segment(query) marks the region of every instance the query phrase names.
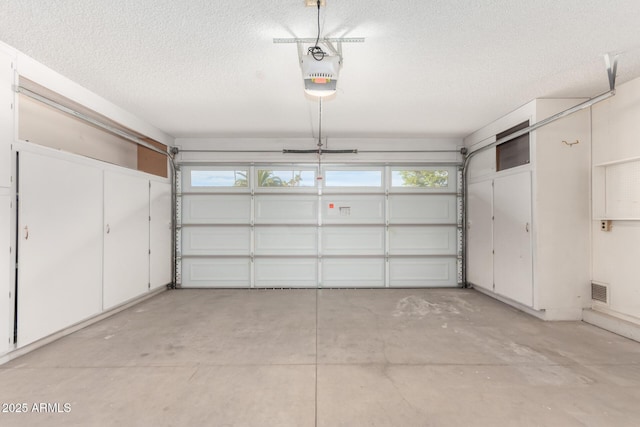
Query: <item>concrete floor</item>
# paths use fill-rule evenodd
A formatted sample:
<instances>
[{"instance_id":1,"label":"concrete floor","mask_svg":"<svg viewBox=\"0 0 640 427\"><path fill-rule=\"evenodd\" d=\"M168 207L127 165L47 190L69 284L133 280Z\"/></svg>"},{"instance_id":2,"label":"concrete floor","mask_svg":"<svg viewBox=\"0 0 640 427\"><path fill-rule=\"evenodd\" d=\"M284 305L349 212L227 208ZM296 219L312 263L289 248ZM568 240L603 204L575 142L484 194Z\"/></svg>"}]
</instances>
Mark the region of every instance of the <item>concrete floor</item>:
<instances>
[{"instance_id":1,"label":"concrete floor","mask_svg":"<svg viewBox=\"0 0 640 427\"><path fill-rule=\"evenodd\" d=\"M70 404L70 413L0 413L0 425L5 426L397 426L638 426L640 422L640 344L580 322L545 323L471 290L178 290L164 293L0 367L0 403L27 403L30 412L34 403Z\"/></svg>"}]
</instances>

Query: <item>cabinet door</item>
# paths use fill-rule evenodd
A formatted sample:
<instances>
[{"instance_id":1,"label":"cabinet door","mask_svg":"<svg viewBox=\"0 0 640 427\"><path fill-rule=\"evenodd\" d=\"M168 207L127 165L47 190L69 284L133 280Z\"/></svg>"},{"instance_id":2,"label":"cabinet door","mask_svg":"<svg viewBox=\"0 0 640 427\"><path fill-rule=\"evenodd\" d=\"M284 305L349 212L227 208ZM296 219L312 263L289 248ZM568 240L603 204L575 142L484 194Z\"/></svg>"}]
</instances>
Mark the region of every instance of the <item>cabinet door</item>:
<instances>
[{"instance_id":1,"label":"cabinet door","mask_svg":"<svg viewBox=\"0 0 640 427\"><path fill-rule=\"evenodd\" d=\"M149 290L149 180L139 177L109 172L105 172L104 223L104 297L103 308L108 309L142 294Z\"/></svg>"},{"instance_id":2,"label":"cabinet door","mask_svg":"<svg viewBox=\"0 0 640 427\"><path fill-rule=\"evenodd\" d=\"M10 199L9 190L0 188L0 248L2 248L0 259L0 356L8 351L13 322L11 316L12 312L10 304L10 296L13 292L10 279L11 279L10 269L11 261L11 254L8 249L10 245Z\"/></svg>"},{"instance_id":3,"label":"cabinet door","mask_svg":"<svg viewBox=\"0 0 640 427\"><path fill-rule=\"evenodd\" d=\"M151 181L150 192L150 247L151 251L150 256L150 287L152 289L169 284L172 280L172 250L171 246L172 242L171 229L172 222L171 218L172 212L171 205L172 201L171 192L171 185L168 184Z\"/></svg>"},{"instance_id":4,"label":"cabinet door","mask_svg":"<svg viewBox=\"0 0 640 427\"><path fill-rule=\"evenodd\" d=\"M493 225L492 216L493 182L490 180L471 184L468 187L467 228L467 281L478 287L493 290Z\"/></svg>"},{"instance_id":5,"label":"cabinet door","mask_svg":"<svg viewBox=\"0 0 640 427\"><path fill-rule=\"evenodd\" d=\"M23 346L101 312L102 264L102 172L98 169L64 160L23 151L19 153L19 224L18 247L19 260L17 297L18 333L17 345Z\"/></svg>"},{"instance_id":6,"label":"cabinet door","mask_svg":"<svg viewBox=\"0 0 640 427\"><path fill-rule=\"evenodd\" d=\"M527 172L501 177L494 180L494 279L496 293L528 306L533 306L533 300L531 218L531 173Z\"/></svg>"},{"instance_id":7,"label":"cabinet door","mask_svg":"<svg viewBox=\"0 0 640 427\"><path fill-rule=\"evenodd\" d=\"M13 79L14 73L12 56L3 51L0 45L0 187L11 187L11 144L14 140L14 104Z\"/></svg>"}]
</instances>

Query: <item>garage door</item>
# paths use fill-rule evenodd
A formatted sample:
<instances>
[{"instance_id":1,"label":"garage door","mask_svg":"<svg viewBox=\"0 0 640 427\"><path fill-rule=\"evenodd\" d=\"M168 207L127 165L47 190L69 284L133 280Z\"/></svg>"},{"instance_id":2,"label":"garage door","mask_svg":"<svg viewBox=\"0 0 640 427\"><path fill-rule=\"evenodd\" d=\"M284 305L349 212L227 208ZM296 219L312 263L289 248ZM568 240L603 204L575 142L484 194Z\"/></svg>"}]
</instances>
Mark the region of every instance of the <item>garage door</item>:
<instances>
[{"instance_id":1,"label":"garage door","mask_svg":"<svg viewBox=\"0 0 640 427\"><path fill-rule=\"evenodd\" d=\"M458 167L428 165L402 166L295 166L273 165L251 166L181 166L178 196L178 283L183 287L297 288L312 287L449 287L461 284L461 223Z\"/></svg>"}]
</instances>

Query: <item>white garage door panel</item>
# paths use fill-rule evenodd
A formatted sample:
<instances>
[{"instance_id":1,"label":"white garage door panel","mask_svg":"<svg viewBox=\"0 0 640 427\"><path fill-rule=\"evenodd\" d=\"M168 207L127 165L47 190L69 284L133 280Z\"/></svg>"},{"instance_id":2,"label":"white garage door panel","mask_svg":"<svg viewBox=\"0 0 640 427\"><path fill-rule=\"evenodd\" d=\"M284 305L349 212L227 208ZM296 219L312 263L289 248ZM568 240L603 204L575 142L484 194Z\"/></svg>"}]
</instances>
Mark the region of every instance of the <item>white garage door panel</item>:
<instances>
[{"instance_id":1,"label":"white garage door panel","mask_svg":"<svg viewBox=\"0 0 640 427\"><path fill-rule=\"evenodd\" d=\"M385 218L385 197L378 195L323 195L322 206L323 223L328 224L384 224Z\"/></svg>"},{"instance_id":2,"label":"white garage door panel","mask_svg":"<svg viewBox=\"0 0 640 427\"><path fill-rule=\"evenodd\" d=\"M289 227L276 226L270 227L264 227L257 226L255 229L255 255L317 255L317 227L303 227L305 226Z\"/></svg>"},{"instance_id":3,"label":"white garage door panel","mask_svg":"<svg viewBox=\"0 0 640 427\"><path fill-rule=\"evenodd\" d=\"M182 222L185 224L250 224L251 201L249 196L241 195L216 195L215 197L199 195L185 195L183 199Z\"/></svg>"},{"instance_id":4,"label":"white garage door panel","mask_svg":"<svg viewBox=\"0 0 640 427\"><path fill-rule=\"evenodd\" d=\"M334 227L327 226L322 229L322 255L384 255L385 241L385 231L384 227Z\"/></svg>"},{"instance_id":5,"label":"white garage door panel","mask_svg":"<svg viewBox=\"0 0 640 427\"><path fill-rule=\"evenodd\" d=\"M209 227L205 226L197 227L184 227L182 230L182 255L186 256L191 255L242 255L249 256L250 252L250 228L241 226L234 227L214 226Z\"/></svg>"},{"instance_id":6,"label":"white garage door panel","mask_svg":"<svg viewBox=\"0 0 640 427\"><path fill-rule=\"evenodd\" d=\"M237 287L246 288L250 286L250 260L247 258L238 259L234 258L220 258L214 259L186 258L182 260L183 265L182 274L182 286L188 288L200 288L215 287L232 288Z\"/></svg>"},{"instance_id":7,"label":"white garage door panel","mask_svg":"<svg viewBox=\"0 0 640 427\"><path fill-rule=\"evenodd\" d=\"M390 287L450 287L457 286L457 260L454 258L435 258L431 259L417 258L390 259Z\"/></svg>"},{"instance_id":8,"label":"white garage door panel","mask_svg":"<svg viewBox=\"0 0 640 427\"><path fill-rule=\"evenodd\" d=\"M256 213L255 218L256 224L317 224L317 219L318 203L317 196L311 195L277 195L260 195L256 196Z\"/></svg>"},{"instance_id":9,"label":"white garage door panel","mask_svg":"<svg viewBox=\"0 0 640 427\"><path fill-rule=\"evenodd\" d=\"M384 287L385 279L385 264L384 259L350 258L327 259L322 259L322 286L327 288L334 287Z\"/></svg>"},{"instance_id":10,"label":"white garage door panel","mask_svg":"<svg viewBox=\"0 0 640 427\"><path fill-rule=\"evenodd\" d=\"M315 258L311 259L285 259L266 258L255 260L255 287L270 287L274 288L287 287L317 287L317 261Z\"/></svg>"},{"instance_id":11,"label":"white garage door panel","mask_svg":"<svg viewBox=\"0 0 640 427\"><path fill-rule=\"evenodd\" d=\"M102 190L103 180L101 170L63 160L26 152L20 152L19 258L18 287L18 346L23 346L100 312L102 308L102 269L103 237L102 230L103 194Z\"/></svg>"},{"instance_id":12,"label":"white garage door panel","mask_svg":"<svg viewBox=\"0 0 640 427\"><path fill-rule=\"evenodd\" d=\"M457 220L456 196L452 195L444 195L430 194L421 196L397 195L391 195L389 198L390 224L455 224Z\"/></svg>"},{"instance_id":13,"label":"white garage door panel","mask_svg":"<svg viewBox=\"0 0 640 427\"><path fill-rule=\"evenodd\" d=\"M149 290L149 180L139 177L106 171L104 177L104 222L105 226L104 249L104 275L103 308L108 309L142 294Z\"/></svg>"},{"instance_id":14,"label":"white garage door panel","mask_svg":"<svg viewBox=\"0 0 640 427\"><path fill-rule=\"evenodd\" d=\"M389 253L392 255L457 255L457 227L453 226L424 226L418 227L414 226L396 227L391 226L389 230L390 249Z\"/></svg>"},{"instance_id":15,"label":"white garage door panel","mask_svg":"<svg viewBox=\"0 0 640 427\"><path fill-rule=\"evenodd\" d=\"M172 282L172 251L171 247L172 241L172 232L171 185L167 183L161 183L152 181L150 191L150 247L151 251L150 258L150 285L151 289L166 285Z\"/></svg>"}]
</instances>

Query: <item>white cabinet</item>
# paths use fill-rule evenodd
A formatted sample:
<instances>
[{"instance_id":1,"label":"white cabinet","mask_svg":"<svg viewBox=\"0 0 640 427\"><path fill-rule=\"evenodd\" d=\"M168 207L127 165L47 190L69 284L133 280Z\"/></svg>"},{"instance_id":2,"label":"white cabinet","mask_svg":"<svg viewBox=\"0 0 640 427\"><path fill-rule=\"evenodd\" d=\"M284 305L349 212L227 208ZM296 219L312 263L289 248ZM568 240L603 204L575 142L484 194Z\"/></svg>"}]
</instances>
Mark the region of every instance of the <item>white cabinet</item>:
<instances>
[{"instance_id":1,"label":"white cabinet","mask_svg":"<svg viewBox=\"0 0 640 427\"><path fill-rule=\"evenodd\" d=\"M14 139L14 97L13 86L14 72L13 65L14 61L13 56L4 51L0 47L0 187L10 187L11 167L11 144Z\"/></svg>"},{"instance_id":2,"label":"white cabinet","mask_svg":"<svg viewBox=\"0 0 640 427\"><path fill-rule=\"evenodd\" d=\"M493 180L488 180L470 184L468 188L468 201L467 211L472 214L467 220L467 257L468 269L467 280L474 285L493 291L493 232L492 228L493 206Z\"/></svg>"},{"instance_id":3,"label":"white cabinet","mask_svg":"<svg viewBox=\"0 0 640 427\"><path fill-rule=\"evenodd\" d=\"M149 205L150 215L150 224L149 243L150 251L149 274L150 289L154 289L171 283L172 279L172 266L171 262L172 256L172 204L171 185L167 183L163 183L152 181L150 183L150 201Z\"/></svg>"},{"instance_id":4,"label":"white cabinet","mask_svg":"<svg viewBox=\"0 0 640 427\"><path fill-rule=\"evenodd\" d=\"M18 155L19 175L17 302L17 347L24 346L149 292L150 288L156 288L171 283L171 188L169 183L151 180L147 176L69 154L21 143ZM13 329L13 311L5 299L0 298L0 355ZM8 256L0 261L0 295L4 297L13 287L9 280L11 260ZM3 196L0 189L0 227L10 222L9 195ZM6 235L10 227L0 229L0 239L10 241Z\"/></svg>"},{"instance_id":5,"label":"white cabinet","mask_svg":"<svg viewBox=\"0 0 640 427\"><path fill-rule=\"evenodd\" d=\"M0 356L9 350L10 340L12 334L13 324L10 293L12 293L10 265L11 266L10 258L12 255L9 250L10 232L10 205L11 198L7 189L0 188L0 282Z\"/></svg>"},{"instance_id":6,"label":"white cabinet","mask_svg":"<svg viewBox=\"0 0 640 427\"><path fill-rule=\"evenodd\" d=\"M590 203L590 111L583 110L541 128L530 134L530 163L499 171L496 165L496 149L487 149L469 162L467 194L467 282L515 305L530 307L536 315L548 320L581 319L583 307L589 306L590 266L589 236L591 224L589 211ZM494 141L497 134L528 120L533 124L580 102L572 99L541 99L532 102L467 137L464 143L473 151Z\"/></svg>"},{"instance_id":7,"label":"white cabinet","mask_svg":"<svg viewBox=\"0 0 640 427\"><path fill-rule=\"evenodd\" d=\"M521 173L501 177L494 180L494 195L493 200L494 222L493 240L494 254L494 289L496 293L528 306L533 306L533 291L531 237L531 176L529 170Z\"/></svg>"},{"instance_id":8,"label":"white cabinet","mask_svg":"<svg viewBox=\"0 0 640 427\"><path fill-rule=\"evenodd\" d=\"M107 171L104 177L104 291L103 309L108 309L144 293L149 287L149 180L142 177L120 174Z\"/></svg>"},{"instance_id":9,"label":"white cabinet","mask_svg":"<svg viewBox=\"0 0 640 427\"><path fill-rule=\"evenodd\" d=\"M96 314L102 310L102 170L60 159L22 151L20 155L18 242L19 246L18 293L18 346L23 346Z\"/></svg>"}]
</instances>

